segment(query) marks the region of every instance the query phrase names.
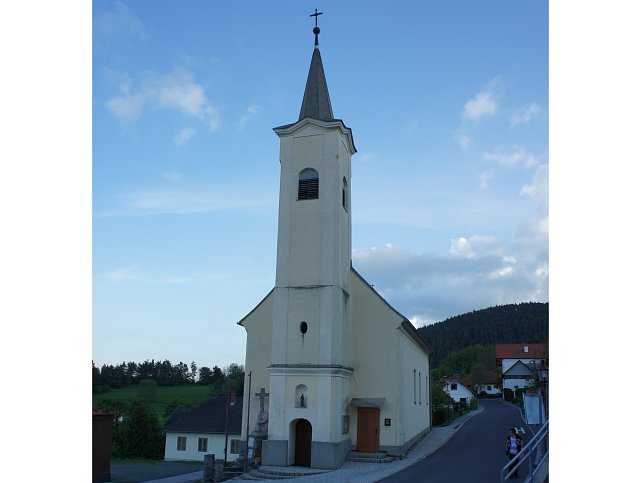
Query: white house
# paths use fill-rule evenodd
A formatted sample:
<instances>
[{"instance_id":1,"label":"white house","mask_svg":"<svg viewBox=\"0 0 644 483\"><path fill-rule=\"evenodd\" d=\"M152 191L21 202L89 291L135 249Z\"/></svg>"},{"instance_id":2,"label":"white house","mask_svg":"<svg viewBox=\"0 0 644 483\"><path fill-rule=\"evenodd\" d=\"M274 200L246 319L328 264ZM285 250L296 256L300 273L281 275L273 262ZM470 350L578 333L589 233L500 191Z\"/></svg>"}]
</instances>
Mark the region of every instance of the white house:
<instances>
[{"instance_id":1,"label":"white house","mask_svg":"<svg viewBox=\"0 0 644 483\"><path fill-rule=\"evenodd\" d=\"M442 388L444 392L452 398L456 402L460 402L470 404L475 397L472 391L456 377L453 377L444 379Z\"/></svg>"},{"instance_id":2,"label":"white house","mask_svg":"<svg viewBox=\"0 0 644 483\"><path fill-rule=\"evenodd\" d=\"M231 398L230 402L226 408L227 395L212 398L195 408L180 407L175 410L164 425L165 437L165 461L203 461L204 454L215 454L216 459L224 459L224 452L226 441L226 428L228 432L228 460L236 459L238 455L238 441L241 435L242 403L239 398Z\"/></svg>"},{"instance_id":3,"label":"white house","mask_svg":"<svg viewBox=\"0 0 644 483\"><path fill-rule=\"evenodd\" d=\"M506 370L503 375L503 388L506 389L516 390L525 388L531 385L535 381L536 375L534 368L519 360Z\"/></svg>"},{"instance_id":4,"label":"white house","mask_svg":"<svg viewBox=\"0 0 644 483\"><path fill-rule=\"evenodd\" d=\"M496 362L498 367L501 367L502 373L502 383L503 389L509 389L514 390L527 387L536 377L536 369L542 359L547 359L547 349L546 344L537 343L523 344L496 344Z\"/></svg>"},{"instance_id":5,"label":"white house","mask_svg":"<svg viewBox=\"0 0 644 483\"><path fill-rule=\"evenodd\" d=\"M275 286L259 304L238 323L247 331L246 372L242 434L245 439L248 409L251 429L259 414L261 388L268 394L262 397L268 414L268 438L262 444L262 464L282 466L293 465L320 468L336 468L342 465L351 450L404 455L410 446L430 430L431 410L431 349L406 317L397 311L351 266L351 157L356 151L352 132L341 119L334 118L318 43L319 30L316 26L314 48L298 122L274 128L280 139L280 185L276 275ZM250 390L250 408L246 407Z\"/></svg>"}]
</instances>

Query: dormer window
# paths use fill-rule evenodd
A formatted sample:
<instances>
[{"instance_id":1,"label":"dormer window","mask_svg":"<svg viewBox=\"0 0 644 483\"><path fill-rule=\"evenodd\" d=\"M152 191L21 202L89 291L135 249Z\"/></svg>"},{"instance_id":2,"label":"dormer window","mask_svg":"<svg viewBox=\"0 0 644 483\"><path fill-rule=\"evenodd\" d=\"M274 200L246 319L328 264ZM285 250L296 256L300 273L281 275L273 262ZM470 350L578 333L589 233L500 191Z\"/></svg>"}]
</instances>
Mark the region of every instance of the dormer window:
<instances>
[{"instance_id":1,"label":"dormer window","mask_svg":"<svg viewBox=\"0 0 644 483\"><path fill-rule=\"evenodd\" d=\"M529 347L526 345L524 345L524 353L528 353L529 351Z\"/></svg>"},{"instance_id":2,"label":"dormer window","mask_svg":"<svg viewBox=\"0 0 644 483\"><path fill-rule=\"evenodd\" d=\"M319 176L317 171L310 168L308 168L301 171L299 176L298 193L298 200L303 200L318 199L319 187Z\"/></svg>"}]
</instances>

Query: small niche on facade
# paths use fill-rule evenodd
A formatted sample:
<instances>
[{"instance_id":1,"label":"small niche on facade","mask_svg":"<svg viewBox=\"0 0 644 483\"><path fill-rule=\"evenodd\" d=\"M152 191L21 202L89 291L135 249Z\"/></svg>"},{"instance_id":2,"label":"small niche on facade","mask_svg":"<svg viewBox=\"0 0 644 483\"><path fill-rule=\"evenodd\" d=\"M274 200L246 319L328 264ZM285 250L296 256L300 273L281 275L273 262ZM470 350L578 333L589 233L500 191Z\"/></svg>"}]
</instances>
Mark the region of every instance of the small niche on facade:
<instances>
[{"instance_id":1,"label":"small niche on facade","mask_svg":"<svg viewBox=\"0 0 644 483\"><path fill-rule=\"evenodd\" d=\"M298 385L295 390L295 407L300 408L307 408L307 389L308 389L306 385Z\"/></svg>"}]
</instances>

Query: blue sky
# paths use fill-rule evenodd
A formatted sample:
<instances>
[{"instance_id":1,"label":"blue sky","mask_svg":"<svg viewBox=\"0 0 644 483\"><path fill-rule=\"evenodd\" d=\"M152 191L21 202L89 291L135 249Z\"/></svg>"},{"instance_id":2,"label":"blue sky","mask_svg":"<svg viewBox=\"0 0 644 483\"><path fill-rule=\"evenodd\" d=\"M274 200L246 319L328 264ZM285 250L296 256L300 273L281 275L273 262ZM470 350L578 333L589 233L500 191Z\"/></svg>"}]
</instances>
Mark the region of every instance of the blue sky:
<instances>
[{"instance_id":1,"label":"blue sky","mask_svg":"<svg viewBox=\"0 0 644 483\"><path fill-rule=\"evenodd\" d=\"M244 362L245 330L236 325L274 286L279 178L279 141L271 128L297 121L313 45L311 12L319 9L320 45L334 114L352 128L358 151L352 165L353 265L392 305L419 326L497 304L549 300L548 123L548 7L546 1L364 2L310 1L256 2L179 2L150 0L131 2L94 0L92 17L93 295L92 355L97 365L159 358L210 366Z\"/></svg>"}]
</instances>

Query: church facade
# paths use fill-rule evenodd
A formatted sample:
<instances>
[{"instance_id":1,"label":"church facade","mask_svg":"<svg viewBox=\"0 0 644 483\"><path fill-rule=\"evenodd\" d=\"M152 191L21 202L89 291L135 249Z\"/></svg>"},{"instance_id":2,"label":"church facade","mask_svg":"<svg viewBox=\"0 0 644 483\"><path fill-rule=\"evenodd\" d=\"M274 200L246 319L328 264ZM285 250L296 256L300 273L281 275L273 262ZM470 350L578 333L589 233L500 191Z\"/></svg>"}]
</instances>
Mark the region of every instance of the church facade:
<instances>
[{"instance_id":1,"label":"church facade","mask_svg":"<svg viewBox=\"0 0 644 483\"><path fill-rule=\"evenodd\" d=\"M261 464L280 466L298 465L319 468L339 468L350 451L385 452L393 456L404 455L410 446L429 431L431 426L431 350L407 318L390 306L351 265L351 158L356 151L351 129L334 117L318 44L319 29L315 26L315 44L298 122L274 128L280 139L280 190L276 277L275 288L239 323L247 332L242 440L255 427L252 437L258 434L256 420L268 425L261 451Z\"/></svg>"}]
</instances>

